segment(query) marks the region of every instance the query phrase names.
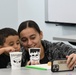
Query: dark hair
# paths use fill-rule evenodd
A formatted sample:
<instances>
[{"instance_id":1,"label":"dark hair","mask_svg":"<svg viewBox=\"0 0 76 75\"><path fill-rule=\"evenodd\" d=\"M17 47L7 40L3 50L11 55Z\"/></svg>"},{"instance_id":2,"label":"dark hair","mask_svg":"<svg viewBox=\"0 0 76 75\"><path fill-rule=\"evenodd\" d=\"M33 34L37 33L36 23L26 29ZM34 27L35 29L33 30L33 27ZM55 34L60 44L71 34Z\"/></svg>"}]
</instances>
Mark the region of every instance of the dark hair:
<instances>
[{"instance_id":1,"label":"dark hair","mask_svg":"<svg viewBox=\"0 0 76 75\"><path fill-rule=\"evenodd\" d=\"M31 20L27 20L27 21L22 22L19 27L18 29L18 33L20 37L20 32L28 27L33 28L40 34L41 31L37 23Z\"/></svg>"},{"instance_id":2,"label":"dark hair","mask_svg":"<svg viewBox=\"0 0 76 75\"><path fill-rule=\"evenodd\" d=\"M13 35L18 35L17 31L12 28L4 28L0 29L0 45L4 45L5 41L7 37L12 35L15 36Z\"/></svg>"}]
</instances>

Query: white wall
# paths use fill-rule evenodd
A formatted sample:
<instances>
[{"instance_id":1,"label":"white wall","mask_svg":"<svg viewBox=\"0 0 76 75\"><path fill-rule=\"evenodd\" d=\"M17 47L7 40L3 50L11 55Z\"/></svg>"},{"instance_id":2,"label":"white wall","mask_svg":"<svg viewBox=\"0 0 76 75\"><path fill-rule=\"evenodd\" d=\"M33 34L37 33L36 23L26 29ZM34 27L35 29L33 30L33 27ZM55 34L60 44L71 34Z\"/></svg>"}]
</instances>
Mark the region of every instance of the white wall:
<instances>
[{"instance_id":1,"label":"white wall","mask_svg":"<svg viewBox=\"0 0 76 75\"><path fill-rule=\"evenodd\" d=\"M31 19L35 21L39 24L40 27L43 32L44 36L44 39L51 40L52 40L52 38L55 34L55 36L58 35L62 35L62 28L63 27L59 26L48 24L45 23L45 0L32 0L34 1L30 0L18 0L18 13L19 25L22 21Z\"/></svg>"},{"instance_id":2,"label":"white wall","mask_svg":"<svg viewBox=\"0 0 76 75\"><path fill-rule=\"evenodd\" d=\"M16 0L0 0L0 28L9 27L11 27L17 29L18 25L18 1Z\"/></svg>"},{"instance_id":3,"label":"white wall","mask_svg":"<svg viewBox=\"0 0 76 75\"><path fill-rule=\"evenodd\" d=\"M19 24L23 21L25 20L29 20L30 19L36 21L39 25L42 31L43 31L44 36L43 40L44 39L51 41L55 41L52 39L54 36L59 36L68 35L73 34L71 35L76 34L76 27L64 26L57 26L53 24L49 24L45 23L45 0L0 0L0 28L7 27L11 27L17 29Z\"/></svg>"},{"instance_id":4,"label":"white wall","mask_svg":"<svg viewBox=\"0 0 76 75\"><path fill-rule=\"evenodd\" d=\"M18 23L19 25L22 21L31 19L35 21L39 24L40 27L43 32L44 36L44 40L45 39L52 41L54 40L52 39L55 35L56 36L68 35L73 34L71 35L76 34L76 27L64 26L57 26L53 24L46 24L45 21L45 0L18 0Z\"/></svg>"}]
</instances>

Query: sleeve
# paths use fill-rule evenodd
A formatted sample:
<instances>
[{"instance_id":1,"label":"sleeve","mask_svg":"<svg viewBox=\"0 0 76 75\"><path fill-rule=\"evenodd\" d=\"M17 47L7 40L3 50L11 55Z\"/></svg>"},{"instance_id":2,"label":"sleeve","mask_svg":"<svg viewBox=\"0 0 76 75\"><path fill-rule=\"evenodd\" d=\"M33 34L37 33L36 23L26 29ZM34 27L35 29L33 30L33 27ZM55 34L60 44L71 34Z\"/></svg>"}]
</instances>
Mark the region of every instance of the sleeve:
<instances>
[{"instance_id":1,"label":"sleeve","mask_svg":"<svg viewBox=\"0 0 76 75\"><path fill-rule=\"evenodd\" d=\"M21 67L26 66L27 63L29 59L29 54L22 46L21 50L22 52L22 56Z\"/></svg>"},{"instance_id":2,"label":"sleeve","mask_svg":"<svg viewBox=\"0 0 76 75\"><path fill-rule=\"evenodd\" d=\"M76 53L76 49L71 46L66 44L62 42L61 43L57 43L58 47L60 47L59 51L60 49L60 53L61 51L65 56L68 55L69 55L73 53Z\"/></svg>"}]
</instances>

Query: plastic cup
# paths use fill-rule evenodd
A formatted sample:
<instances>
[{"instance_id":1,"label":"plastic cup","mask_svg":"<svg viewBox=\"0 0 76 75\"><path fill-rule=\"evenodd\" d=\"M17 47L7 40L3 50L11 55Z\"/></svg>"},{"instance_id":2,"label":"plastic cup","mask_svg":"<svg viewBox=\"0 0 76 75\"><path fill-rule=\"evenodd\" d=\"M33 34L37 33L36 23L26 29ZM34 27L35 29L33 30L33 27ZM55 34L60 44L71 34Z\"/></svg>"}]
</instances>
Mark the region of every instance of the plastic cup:
<instances>
[{"instance_id":1,"label":"plastic cup","mask_svg":"<svg viewBox=\"0 0 76 75\"><path fill-rule=\"evenodd\" d=\"M31 64L32 63L34 62L35 63L39 63L40 61L40 48L29 48L29 52Z\"/></svg>"},{"instance_id":2,"label":"plastic cup","mask_svg":"<svg viewBox=\"0 0 76 75\"><path fill-rule=\"evenodd\" d=\"M21 62L22 56L22 52L10 52L10 56L11 66L12 69L20 69L21 67Z\"/></svg>"}]
</instances>

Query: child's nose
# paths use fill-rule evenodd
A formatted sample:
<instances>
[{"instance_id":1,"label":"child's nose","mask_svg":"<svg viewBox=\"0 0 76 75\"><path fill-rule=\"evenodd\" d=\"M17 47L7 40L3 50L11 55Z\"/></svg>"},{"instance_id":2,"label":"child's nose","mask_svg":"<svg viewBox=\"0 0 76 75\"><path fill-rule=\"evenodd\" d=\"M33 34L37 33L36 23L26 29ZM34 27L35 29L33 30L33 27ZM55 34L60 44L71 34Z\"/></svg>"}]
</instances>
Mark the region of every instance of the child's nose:
<instances>
[{"instance_id":1,"label":"child's nose","mask_svg":"<svg viewBox=\"0 0 76 75\"><path fill-rule=\"evenodd\" d=\"M18 47L17 43L16 45L15 43L14 48L17 49Z\"/></svg>"}]
</instances>

